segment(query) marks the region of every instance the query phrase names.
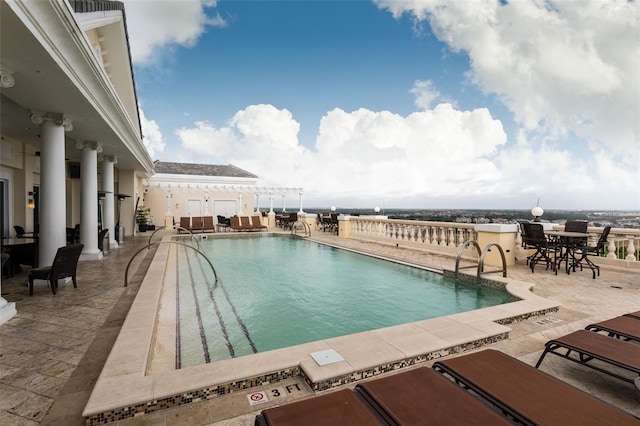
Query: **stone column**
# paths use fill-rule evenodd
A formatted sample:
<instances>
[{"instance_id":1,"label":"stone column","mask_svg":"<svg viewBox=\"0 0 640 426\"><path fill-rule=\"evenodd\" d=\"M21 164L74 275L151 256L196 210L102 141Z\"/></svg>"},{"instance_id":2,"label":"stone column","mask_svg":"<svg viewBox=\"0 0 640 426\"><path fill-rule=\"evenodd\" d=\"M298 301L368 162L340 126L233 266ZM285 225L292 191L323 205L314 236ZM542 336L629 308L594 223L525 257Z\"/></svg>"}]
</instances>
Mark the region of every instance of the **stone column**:
<instances>
[{"instance_id":1,"label":"stone column","mask_svg":"<svg viewBox=\"0 0 640 426\"><path fill-rule=\"evenodd\" d=\"M59 114L43 114L35 113L30 116L33 123L40 125L41 148L40 153L40 174L41 178L40 182L39 253L38 266L48 266L52 264L58 248L66 246L66 198L65 139L64 132L72 130L71 122Z\"/></svg>"},{"instance_id":2,"label":"stone column","mask_svg":"<svg viewBox=\"0 0 640 426\"><path fill-rule=\"evenodd\" d=\"M115 205L114 182L114 165L117 164L117 158L114 156L104 156L102 160L102 189L105 193L103 217L103 228L108 229L109 243L109 248L117 248L118 244L115 238Z\"/></svg>"},{"instance_id":3,"label":"stone column","mask_svg":"<svg viewBox=\"0 0 640 426\"><path fill-rule=\"evenodd\" d=\"M98 248L98 197L97 174L97 154L101 150L101 146L96 142L78 142L75 148L82 149L81 172L81 203L80 226L80 242L85 245L79 260L81 261L102 259L102 253Z\"/></svg>"}]
</instances>

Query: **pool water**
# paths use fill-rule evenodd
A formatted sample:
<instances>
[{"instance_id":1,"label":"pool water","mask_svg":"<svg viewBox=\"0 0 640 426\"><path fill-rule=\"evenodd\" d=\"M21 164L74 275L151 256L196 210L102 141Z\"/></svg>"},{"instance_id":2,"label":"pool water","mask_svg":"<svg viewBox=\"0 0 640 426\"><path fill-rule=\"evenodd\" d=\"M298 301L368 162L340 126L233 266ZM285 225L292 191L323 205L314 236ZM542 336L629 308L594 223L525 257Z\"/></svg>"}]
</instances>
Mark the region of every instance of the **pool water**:
<instances>
[{"instance_id":1,"label":"pool water","mask_svg":"<svg viewBox=\"0 0 640 426\"><path fill-rule=\"evenodd\" d=\"M239 238L213 238L200 242L200 249L205 252L216 269L219 280L214 288L212 271L206 261L187 248L178 248L177 308L178 312L176 369L353 333L422 320L501 304L509 301L507 293L490 288L459 284L436 273L370 257L297 238L265 235Z\"/></svg>"}]
</instances>

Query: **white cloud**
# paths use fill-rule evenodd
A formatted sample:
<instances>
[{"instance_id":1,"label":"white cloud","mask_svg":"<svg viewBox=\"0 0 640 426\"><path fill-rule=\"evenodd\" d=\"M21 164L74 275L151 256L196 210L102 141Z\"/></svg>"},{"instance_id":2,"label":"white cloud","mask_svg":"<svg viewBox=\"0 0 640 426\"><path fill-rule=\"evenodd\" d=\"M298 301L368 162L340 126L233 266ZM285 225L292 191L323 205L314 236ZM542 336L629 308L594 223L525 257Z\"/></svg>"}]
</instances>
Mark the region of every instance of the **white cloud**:
<instances>
[{"instance_id":1,"label":"white cloud","mask_svg":"<svg viewBox=\"0 0 640 426\"><path fill-rule=\"evenodd\" d=\"M545 127L556 135L574 134L608 148L629 162L638 161L640 102L638 39L638 17L640 13L640 3L623 0L598 1L522 0L503 4L497 0L467 1L454 2L446 0L416 1L375 0L379 7L389 10L396 18L407 12L419 23L427 21L435 35L454 51L464 51L469 55L471 67L469 76L484 92L496 94L510 108L518 122L527 130Z\"/></svg>"},{"instance_id":2,"label":"white cloud","mask_svg":"<svg viewBox=\"0 0 640 426\"><path fill-rule=\"evenodd\" d=\"M227 25L224 19L217 14L209 16L206 9L216 7L216 1L210 0L166 0L162 1L142 0L126 0L126 15L128 23L129 37L133 63L140 64L148 63L154 59L154 51L159 51L158 47L177 46L192 47L208 27L223 27Z\"/></svg>"},{"instance_id":3,"label":"white cloud","mask_svg":"<svg viewBox=\"0 0 640 426\"><path fill-rule=\"evenodd\" d=\"M190 152L192 161L232 163L260 176L262 185L302 186L311 197L330 198L339 193L353 201L383 197L393 197L401 193L404 197L421 196L445 196L472 192L481 194L502 178L490 159L507 140L500 121L493 119L487 110L458 111L448 104L441 104L432 110L417 112L405 117L385 111L377 112L362 109L351 112L335 109L327 113L321 120L315 151L310 151L299 144L297 137L299 126L287 109L279 110L271 105L253 105L235 114L226 127L218 128L207 122L197 122L193 128L183 128L177 132L185 152Z\"/></svg>"},{"instance_id":4,"label":"white cloud","mask_svg":"<svg viewBox=\"0 0 640 426\"><path fill-rule=\"evenodd\" d=\"M423 80L418 80L414 83L414 87L410 91L415 97L415 105L421 110L426 110L430 108L435 101L441 98L441 95L437 89L433 85L432 80L421 81Z\"/></svg>"},{"instance_id":5,"label":"white cloud","mask_svg":"<svg viewBox=\"0 0 640 426\"><path fill-rule=\"evenodd\" d=\"M144 145L152 159L158 154L163 152L165 147L165 141L160 129L156 121L147 119L141 106L139 106L139 111Z\"/></svg>"}]
</instances>

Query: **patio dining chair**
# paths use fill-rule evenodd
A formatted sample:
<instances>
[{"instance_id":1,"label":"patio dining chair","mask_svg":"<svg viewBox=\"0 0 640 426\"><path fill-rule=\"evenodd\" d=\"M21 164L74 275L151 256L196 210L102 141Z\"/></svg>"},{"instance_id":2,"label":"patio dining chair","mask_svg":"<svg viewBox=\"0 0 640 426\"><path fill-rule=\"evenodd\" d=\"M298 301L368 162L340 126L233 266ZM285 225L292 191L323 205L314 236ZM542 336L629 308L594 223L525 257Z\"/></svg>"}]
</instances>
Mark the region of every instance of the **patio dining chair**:
<instances>
[{"instance_id":1,"label":"patio dining chair","mask_svg":"<svg viewBox=\"0 0 640 426\"><path fill-rule=\"evenodd\" d=\"M77 288L76 273L78 260L84 246L84 244L80 243L65 246L58 249L55 257L51 266L36 268L31 270L28 278L29 282L29 296L33 295L33 282L37 279L49 281L53 295L56 294L58 280L62 278L71 277L72 279L74 288Z\"/></svg>"},{"instance_id":2,"label":"patio dining chair","mask_svg":"<svg viewBox=\"0 0 640 426\"><path fill-rule=\"evenodd\" d=\"M536 250L533 255L532 255L527 258L530 269L534 272L535 265L543 260L546 264L546 269L548 269L551 264L555 269L555 261L557 253L557 247L555 243L546 238L542 224L536 223L522 222L521 224L523 231L523 244L526 249Z\"/></svg>"},{"instance_id":3,"label":"patio dining chair","mask_svg":"<svg viewBox=\"0 0 640 426\"><path fill-rule=\"evenodd\" d=\"M577 264L582 271L582 262L586 263L593 273L593 277L595 280L596 274L600 276L600 269L588 256L590 255L599 256L604 254L607 243L608 236L612 227L607 225L603 230L595 246L582 245L577 247L577 254L581 257L577 260Z\"/></svg>"}]
</instances>

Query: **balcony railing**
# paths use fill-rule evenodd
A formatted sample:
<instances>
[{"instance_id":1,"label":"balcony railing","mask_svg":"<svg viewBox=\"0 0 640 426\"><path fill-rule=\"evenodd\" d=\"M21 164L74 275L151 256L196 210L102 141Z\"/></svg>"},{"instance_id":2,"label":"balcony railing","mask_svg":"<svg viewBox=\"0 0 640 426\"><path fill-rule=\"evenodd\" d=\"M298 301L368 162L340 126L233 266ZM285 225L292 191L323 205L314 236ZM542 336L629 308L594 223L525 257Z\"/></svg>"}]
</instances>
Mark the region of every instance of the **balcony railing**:
<instances>
[{"instance_id":1,"label":"balcony railing","mask_svg":"<svg viewBox=\"0 0 640 426\"><path fill-rule=\"evenodd\" d=\"M477 240L477 234L473 224L449 222L440 222L382 219L374 217L362 216L350 216L352 236L384 242L414 246L436 251L453 253L465 240ZM609 234L604 258L628 262L640 262L640 229L612 228ZM604 228L588 227L589 239L587 244L595 246ZM519 231L516 237L516 246L520 247L522 239ZM561 230L565 227L561 225L555 225L554 229Z\"/></svg>"},{"instance_id":2,"label":"balcony railing","mask_svg":"<svg viewBox=\"0 0 640 426\"><path fill-rule=\"evenodd\" d=\"M433 249L439 251L454 252L465 240L475 240L477 236L473 224L465 224L446 222L434 222L405 220L383 219L362 216L358 217L350 216L351 226L351 233L355 236L385 241L391 243L406 243L410 245Z\"/></svg>"}]
</instances>

